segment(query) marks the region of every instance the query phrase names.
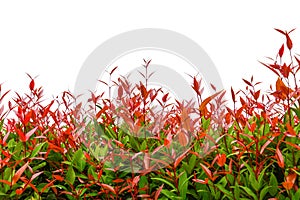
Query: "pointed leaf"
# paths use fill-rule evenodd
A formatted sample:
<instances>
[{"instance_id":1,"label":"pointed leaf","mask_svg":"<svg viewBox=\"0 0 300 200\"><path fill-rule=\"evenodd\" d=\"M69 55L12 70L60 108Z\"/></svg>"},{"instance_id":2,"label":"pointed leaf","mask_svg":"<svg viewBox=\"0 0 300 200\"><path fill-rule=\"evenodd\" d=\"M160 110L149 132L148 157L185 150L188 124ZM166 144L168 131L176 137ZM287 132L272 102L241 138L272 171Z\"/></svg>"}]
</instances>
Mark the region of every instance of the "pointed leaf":
<instances>
[{"instance_id":1,"label":"pointed leaf","mask_svg":"<svg viewBox=\"0 0 300 200\"><path fill-rule=\"evenodd\" d=\"M283 43L280 49L279 48L279 53L278 53L280 57L281 58L282 58L284 51L284 45Z\"/></svg>"},{"instance_id":2,"label":"pointed leaf","mask_svg":"<svg viewBox=\"0 0 300 200\"><path fill-rule=\"evenodd\" d=\"M15 174L12 179L12 185L14 185L20 178L23 173L26 169L28 167L29 163L28 162L20 168Z\"/></svg>"},{"instance_id":3,"label":"pointed leaf","mask_svg":"<svg viewBox=\"0 0 300 200\"><path fill-rule=\"evenodd\" d=\"M278 146L277 145L276 152L276 156L278 163L278 165L282 168L284 168L284 159L282 154Z\"/></svg>"}]
</instances>

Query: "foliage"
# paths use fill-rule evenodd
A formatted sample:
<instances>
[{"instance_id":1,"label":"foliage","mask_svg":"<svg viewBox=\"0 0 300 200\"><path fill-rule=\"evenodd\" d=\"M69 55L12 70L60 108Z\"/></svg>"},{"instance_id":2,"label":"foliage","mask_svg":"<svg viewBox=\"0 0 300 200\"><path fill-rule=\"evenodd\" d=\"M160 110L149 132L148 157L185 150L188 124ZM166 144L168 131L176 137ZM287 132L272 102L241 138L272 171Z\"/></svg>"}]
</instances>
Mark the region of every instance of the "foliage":
<instances>
[{"instance_id":1,"label":"foliage","mask_svg":"<svg viewBox=\"0 0 300 200\"><path fill-rule=\"evenodd\" d=\"M300 92L298 74L300 67L300 55L293 55L293 44L289 32L275 29L285 36L286 43L281 46L275 60L271 59L270 64L261 63L279 77L275 84L270 86L270 91L264 93L257 88L261 82L255 82L253 76L249 80L243 79L246 85L245 90L234 91L231 87L233 108L227 107L224 99L225 91L217 92L215 87L211 85L216 93L204 99L201 79L193 76L192 87L197 97L197 101L170 102L171 97L161 89L149 88L148 81L154 73L149 73L150 61L143 60L145 72L140 72L145 82L133 85L123 76L114 81L112 77L117 67L108 73L111 77L109 83L98 80L109 88L108 98L92 92L89 101L89 110L83 110L83 105L75 102L76 98L68 91L63 92L61 96L46 103L43 99L43 88L36 87L35 80L30 75L29 92L22 95L16 93L15 98L8 100L7 109L2 105L0 111L0 199L217 199L300 199L299 179L300 175L300 124ZM0 104L9 92L3 92L0 84ZM112 88L117 90L117 97L112 97ZM286 51L289 62L282 62Z\"/></svg>"}]
</instances>

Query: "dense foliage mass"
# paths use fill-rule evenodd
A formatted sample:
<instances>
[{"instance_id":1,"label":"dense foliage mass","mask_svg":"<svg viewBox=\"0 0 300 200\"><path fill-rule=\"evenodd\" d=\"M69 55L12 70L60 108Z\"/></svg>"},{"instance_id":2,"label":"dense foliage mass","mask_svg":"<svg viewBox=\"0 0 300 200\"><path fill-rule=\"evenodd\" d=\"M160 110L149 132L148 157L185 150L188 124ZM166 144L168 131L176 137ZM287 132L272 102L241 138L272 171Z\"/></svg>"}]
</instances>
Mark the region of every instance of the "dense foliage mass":
<instances>
[{"instance_id":1,"label":"dense foliage mass","mask_svg":"<svg viewBox=\"0 0 300 200\"><path fill-rule=\"evenodd\" d=\"M124 76L106 83L101 81L110 91L108 97L92 93L87 106L76 102L76 97L66 91L59 97L47 102L43 100L43 89L36 86L35 79L30 76L29 92L24 94L16 94L14 98L7 101L7 105L0 104L0 198L5 199L237 199L300 199L299 179L300 175L300 124L300 93L298 73L300 66L299 55L293 53L293 44L289 32L275 29L285 36L286 43L281 46L275 59L263 64L279 77L275 84L270 86L270 90L264 93L258 89L260 82L255 82L253 76L249 80L243 79L246 85L246 90L230 91L233 104L232 108L227 107L224 99L225 91L219 91L211 84L216 93L208 97L203 97L203 87L200 78L192 77L192 87L197 97L195 102L189 101L170 103L169 94L160 89L156 89L148 87L148 81L152 74L149 73L150 61L144 61L145 72L141 73L144 83L130 84ZM8 93L0 89L0 103ZM111 89L116 89L118 97L112 97ZM117 68L108 73L111 77Z\"/></svg>"}]
</instances>

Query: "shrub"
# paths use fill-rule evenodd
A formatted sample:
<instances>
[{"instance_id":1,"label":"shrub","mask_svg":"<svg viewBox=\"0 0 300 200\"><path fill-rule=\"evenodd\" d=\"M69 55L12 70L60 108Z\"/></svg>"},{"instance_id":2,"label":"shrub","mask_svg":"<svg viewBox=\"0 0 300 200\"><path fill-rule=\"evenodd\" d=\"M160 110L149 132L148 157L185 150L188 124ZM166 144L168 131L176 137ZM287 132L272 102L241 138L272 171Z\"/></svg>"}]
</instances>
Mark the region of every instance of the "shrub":
<instances>
[{"instance_id":1,"label":"shrub","mask_svg":"<svg viewBox=\"0 0 300 200\"><path fill-rule=\"evenodd\" d=\"M197 101L170 102L169 94L161 90L148 87L150 61L144 60L144 83L132 84L122 77L108 83L103 82L110 90L115 87L118 94L116 98L91 93L89 101L89 110L83 110L82 104L76 104L76 98L68 91L63 92L60 97L47 103L43 99L43 88L36 87L35 80L30 75L29 92L21 95L16 93L15 98L8 100L7 111L2 105L0 112L0 199L184 199L300 199L299 181L300 151L299 119L300 115L300 93L297 74L300 68L300 60L297 54L293 55L293 44L289 32L276 30L285 36L286 44L281 46L275 59L262 64L278 76L276 83L265 94L257 88L260 82L255 82L253 76L249 80L243 79L246 85L246 90L230 91L234 108L227 107L224 99L225 91L219 91L211 84L216 93L204 99L201 79L193 76L192 87L197 97ZM3 92L0 84L0 104L9 92ZM283 56L287 51L289 63L283 62ZM117 68L109 73L111 77Z\"/></svg>"}]
</instances>

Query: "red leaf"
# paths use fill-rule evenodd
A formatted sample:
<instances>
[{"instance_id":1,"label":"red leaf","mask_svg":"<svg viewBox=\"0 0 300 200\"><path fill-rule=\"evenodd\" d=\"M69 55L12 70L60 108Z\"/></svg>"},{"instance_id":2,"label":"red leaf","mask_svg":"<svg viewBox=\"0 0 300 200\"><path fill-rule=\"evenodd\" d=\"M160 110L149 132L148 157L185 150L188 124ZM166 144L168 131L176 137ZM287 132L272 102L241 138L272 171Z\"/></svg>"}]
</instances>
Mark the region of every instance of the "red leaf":
<instances>
[{"instance_id":1,"label":"red leaf","mask_svg":"<svg viewBox=\"0 0 300 200\"><path fill-rule=\"evenodd\" d=\"M28 166L29 163L28 162L20 168L15 174L12 179L12 185L13 185L19 180L21 176Z\"/></svg>"},{"instance_id":2,"label":"red leaf","mask_svg":"<svg viewBox=\"0 0 300 200\"><path fill-rule=\"evenodd\" d=\"M254 93L254 97L256 101L258 99L260 94L260 90L258 90L258 91Z\"/></svg>"},{"instance_id":3,"label":"red leaf","mask_svg":"<svg viewBox=\"0 0 300 200\"><path fill-rule=\"evenodd\" d=\"M54 102L54 100L52 100L50 104L45 108L43 112L42 117L43 118L49 113L51 105L52 106Z\"/></svg>"},{"instance_id":4,"label":"red leaf","mask_svg":"<svg viewBox=\"0 0 300 200\"><path fill-rule=\"evenodd\" d=\"M100 182L100 186L107 190L108 190L114 194L116 194L116 192L112 186L105 184L101 184Z\"/></svg>"},{"instance_id":5,"label":"red leaf","mask_svg":"<svg viewBox=\"0 0 300 200\"><path fill-rule=\"evenodd\" d=\"M16 189L16 193L17 195L21 195L23 193L24 189L22 188L18 188L20 189Z\"/></svg>"},{"instance_id":6,"label":"red leaf","mask_svg":"<svg viewBox=\"0 0 300 200\"><path fill-rule=\"evenodd\" d=\"M182 160L183 160L190 149L191 148L188 149L178 157L176 159L174 163L174 168L176 168Z\"/></svg>"},{"instance_id":7,"label":"red leaf","mask_svg":"<svg viewBox=\"0 0 300 200\"><path fill-rule=\"evenodd\" d=\"M208 184L208 178L205 178L205 180L197 179L193 179L193 181L199 183L204 184Z\"/></svg>"},{"instance_id":8,"label":"red leaf","mask_svg":"<svg viewBox=\"0 0 300 200\"><path fill-rule=\"evenodd\" d=\"M118 97L121 98L122 98L123 94L123 90L122 86L119 86L118 89Z\"/></svg>"},{"instance_id":9,"label":"red leaf","mask_svg":"<svg viewBox=\"0 0 300 200\"><path fill-rule=\"evenodd\" d=\"M139 181L140 180L140 176L135 176L132 181L133 186L135 186Z\"/></svg>"},{"instance_id":10,"label":"red leaf","mask_svg":"<svg viewBox=\"0 0 300 200\"><path fill-rule=\"evenodd\" d=\"M275 30L283 34L283 35L287 34L285 32L279 29L274 28Z\"/></svg>"},{"instance_id":11,"label":"red leaf","mask_svg":"<svg viewBox=\"0 0 300 200\"><path fill-rule=\"evenodd\" d=\"M295 130L288 124L285 126L287 126L287 130L288 134L287 135L291 137L296 137L297 135Z\"/></svg>"},{"instance_id":12,"label":"red leaf","mask_svg":"<svg viewBox=\"0 0 300 200\"><path fill-rule=\"evenodd\" d=\"M219 154L218 156L217 163L220 167L224 166L226 162L226 154Z\"/></svg>"},{"instance_id":13,"label":"red leaf","mask_svg":"<svg viewBox=\"0 0 300 200\"><path fill-rule=\"evenodd\" d=\"M35 128L31 130L27 133L26 134L26 141L28 141L28 140L32 134L36 131L38 127L35 127Z\"/></svg>"},{"instance_id":14,"label":"red leaf","mask_svg":"<svg viewBox=\"0 0 300 200\"><path fill-rule=\"evenodd\" d=\"M279 53L278 53L280 57L280 59L283 55L284 51L284 45L283 43L280 49L279 48Z\"/></svg>"},{"instance_id":15,"label":"red leaf","mask_svg":"<svg viewBox=\"0 0 300 200\"><path fill-rule=\"evenodd\" d=\"M33 180L41 174L44 172L42 171L37 173L36 173L33 175L32 176L30 179L31 182Z\"/></svg>"},{"instance_id":16,"label":"red leaf","mask_svg":"<svg viewBox=\"0 0 300 200\"><path fill-rule=\"evenodd\" d=\"M201 166L204 171L210 180L212 180L212 173L206 166L201 163L200 164Z\"/></svg>"},{"instance_id":17,"label":"red leaf","mask_svg":"<svg viewBox=\"0 0 300 200\"><path fill-rule=\"evenodd\" d=\"M4 183L8 185L12 185L10 184L12 183L6 180L0 180L0 183Z\"/></svg>"},{"instance_id":18,"label":"red leaf","mask_svg":"<svg viewBox=\"0 0 300 200\"><path fill-rule=\"evenodd\" d=\"M53 184L55 181L56 180L52 180L51 182L46 185L42 188L41 193L42 193L48 188L53 185Z\"/></svg>"},{"instance_id":19,"label":"red leaf","mask_svg":"<svg viewBox=\"0 0 300 200\"><path fill-rule=\"evenodd\" d=\"M273 137L269 139L262 147L260 151L260 154L263 154L264 151L267 146L273 141L275 137Z\"/></svg>"},{"instance_id":20,"label":"red leaf","mask_svg":"<svg viewBox=\"0 0 300 200\"><path fill-rule=\"evenodd\" d=\"M162 98L162 101L165 103L167 100L167 96L168 98L169 93L165 94Z\"/></svg>"},{"instance_id":21,"label":"red leaf","mask_svg":"<svg viewBox=\"0 0 300 200\"><path fill-rule=\"evenodd\" d=\"M112 75L114 71L119 67L117 66L113 68L109 74Z\"/></svg>"},{"instance_id":22,"label":"red leaf","mask_svg":"<svg viewBox=\"0 0 300 200\"><path fill-rule=\"evenodd\" d=\"M242 79L246 84L252 87L252 84L248 81L244 79Z\"/></svg>"},{"instance_id":23,"label":"red leaf","mask_svg":"<svg viewBox=\"0 0 300 200\"><path fill-rule=\"evenodd\" d=\"M290 38L288 34L286 34L286 43L289 50L291 50L293 46L292 40Z\"/></svg>"},{"instance_id":24,"label":"red leaf","mask_svg":"<svg viewBox=\"0 0 300 200\"><path fill-rule=\"evenodd\" d=\"M231 94L233 102L236 102L235 95L235 94L232 87L231 88Z\"/></svg>"},{"instance_id":25,"label":"red leaf","mask_svg":"<svg viewBox=\"0 0 300 200\"><path fill-rule=\"evenodd\" d=\"M205 99L204 99L199 108L200 111L203 111L206 107L207 104L214 98L222 92L223 91L220 91L210 96Z\"/></svg>"},{"instance_id":26,"label":"red leaf","mask_svg":"<svg viewBox=\"0 0 300 200\"><path fill-rule=\"evenodd\" d=\"M26 137L24 133L22 132L24 131L19 130L21 129L16 128L16 131L19 137L22 142L26 142Z\"/></svg>"},{"instance_id":27,"label":"red leaf","mask_svg":"<svg viewBox=\"0 0 300 200\"><path fill-rule=\"evenodd\" d=\"M278 165L282 168L284 168L284 159L282 154L278 146L277 145L276 152L276 158L278 162Z\"/></svg>"},{"instance_id":28,"label":"red leaf","mask_svg":"<svg viewBox=\"0 0 300 200\"><path fill-rule=\"evenodd\" d=\"M291 30L286 34L289 34L295 30L297 28L295 28Z\"/></svg>"},{"instance_id":29,"label":"red leaf","mask_svg":"<svg viewBox=\"0 0 300 200\"><path fill-rule=\"evenodd\" d=\"M96 115L96 119L98 119L108 108L108 107L106 104Z\"/></svg>"},{"instance_id":30,"label":"red leaf","mask_svg":"<svg viewBox=\"0 0 300 200\"><path fill-rule=\"evenodd\" d=\"M193 87L192 87L197 94L200 95L199 88L200 87L198 82L195 76L193 79Z\"/></svg>"},{"instance_id":31,"label":"red leaf","mask_svg":"<svg viewBox=\"0 0 300 200\"><path fill-rule=\"evenodd\" d=\"M158 200L158 198L163 188L164 184L162 184L155 193L154 200Z\"/></svg>"},{"instance_id":32,"label":"red leaf","mask_svg":"<svg viewBox=\"0 0 300 200\"><path fill-rule=\"evenodd\" d=\"M278 76L280 76L278 72L272 67L270 66L272 65L268 65L264 63L260 62L261 64L268 68L272 71Z\"/></svg>"},{"instance_id":33,"label":"red leaf","mask_svg":"<svg viewBox=\"0 0 300 200\"><path fill-rule=\"evenodd\" d=\"M164 140L164 147L165 145L168 149L169 148L172 141L172 134L171 136L170 132Z\"/></svg>"},{"instance_id":34,"label":"red leaf","mask_svg":"<svg viewBox=\"0 0 300 200\"><path fill-rule=\"evenodd\" d=\"M58 180L59 181L63 181L64 179L62 176L58 175L52 175L54 179Z\"/></svg>"},{"instance_id":35,"label":"red leaf","mask_svg":"<svg viewBox=\"0 0 300 200\"><path fill-rule=\"evenodd\" d=\"M120 183L124 182L124 179L116 178L118 179L114 179L112 182L116 183Z\"/></svg>"},{"instance_id":36,"label":"red leaf","mask_svg":"<svg viewBox=\"0 0 300 200\"><path fill-rule=\"evenodd\" d=\"M213 90L216 91L216 89L215 85L211 84L210 84Z\"/></svg>"},{"instance_id":37,"label":"red leaf","mask_svg":"<svg viewBox=\"0 0 300 200\"><path fill-rule=\"evenodd\" d=\"M33 90L35 85L34 80L32 79L29 85L30 90Z\"/></svg>"},{"instance_id":38,"label":"red leaf","mask_svg":"<svg viewBox=\"0 0 300 200\"><path fill-rule=\"evenodd\" d=\"M146 99L148 94L147 91L147 90L143 84L142 83L140 87L141 93L143 98Z\"/></svg>"},{"instance_id":39,"label":"red leaf","mask_svg":"<svg viewBox=\"0 0 300 200\"><path fill-rule=\"evenodd\" d=\"M180 131L178 134L179 143L183 146L186 146L188 144L188 140L187 137L184 132Z\"/></svg>"},{"instance_id":40,"label":"red leaf","mask_svg":"<svg viewBox=\"0 0 300 200\"><path fill-rule=\"evenodd\" d=\"M288 96L289 92L293 92L293 90L287 87L279 77L278 78L276 82L276 91L280 93L281 98L286 98Z\"/></svg>"},{"instance_id":41,"label":"red leaf","mask_svg":"<svg viewBox=\"0 0 300 200\"><path fill-rule=\"evenodd\" d=\"M287 190L288 190L292 189L294 184L297 177L297 174L295 172L291 172L291 174L290 172L286 178L286 181L282 183L283 187Z\"/></svg>"}]
</instances>

